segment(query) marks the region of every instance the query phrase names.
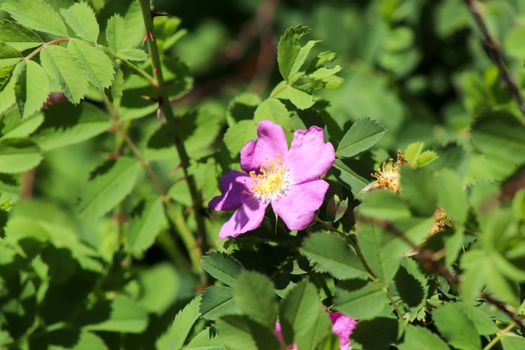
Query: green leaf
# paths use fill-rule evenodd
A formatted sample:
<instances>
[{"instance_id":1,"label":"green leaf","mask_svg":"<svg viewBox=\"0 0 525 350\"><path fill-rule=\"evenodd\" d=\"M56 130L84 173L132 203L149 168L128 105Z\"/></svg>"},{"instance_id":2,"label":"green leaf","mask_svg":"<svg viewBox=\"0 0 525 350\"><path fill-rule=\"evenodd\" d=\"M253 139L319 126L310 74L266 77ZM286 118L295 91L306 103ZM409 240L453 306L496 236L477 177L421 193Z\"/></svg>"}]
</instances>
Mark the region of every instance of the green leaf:
<instances>
[{"instance_id":1,"label":"green leaf","mask_svg":"<svg viewBox=\"0 0 525 350\"><path fill-rule=\"evenodd\" d=\"M235 302L243 314L269 329L273 329L275 322L277 318L278 308L274 291L273 283L264 275L257 272L249 271L244 271L239 276L236 282L234 289Z\"/></svg>"},{"instance_id":2,"label":"green leaf","mask_svg":"<svg viewBox=\"0 0 525 350\"><path fill-rule=\"evenodd\" d=\"M438 194L438 204L455 223L460 225L464 224L467 218L468 210L468 204L466 195L460 178L455 172L449 169L446 169L436 175L436 185L439 189Z\"/></svg>"},{"instance_id":3,"label":"green leaf","mask_svg":"<svg viewBox=\"0 0 525 350\"><path fill-rule=\"evenodd\" d=\"M22 57L20 53L14 48L7 44L3 42L0 42L0 68L8 67L11 66L15 65L22 60Z\"/></svg>"},{"instance_id":4,"label":"green leaf","mask_svg":"<svg viewBox=\"0 0 525 350\"><path fill-rule=\"evenodd\" d=\"M407 258L403 260L394 280L398 293L402 300L408 308L415 309L416 312L425 305L428 294L428 286L427 279L423 273L419 269L417 263L413 260Z\"/></svg>"},{"instance_id":5,"label":"green leaf","mask_svg":"<svg viewBox=\"0 0 525 350\"><path fill-rule=\"evenodd\" d=\"M76 3L67 9L62 9L60 12L68 25L78 37L92 42L96 43L99 35L99 27L93 10L85 1L80 3Z\"/></svg>"},{"instance_id":6,"label":"green leaf","mask_svg":"<svg viewBox=\"0 0 525 350\"><path fill-rule=\"evenodd\" d=\"M48 78L42 67L33 61L32 60L19 64L20 70L17 81L15 85L15 95L19 111L22 118L27 118L36 112L39 111L47 99L50 91Z\"/></svg>"},{"instance_id":7,"label":"green leaf","mask_svg":"<svg viewBox=\"0 0 525 350\"><path fill-rule=\"evenodd\" d=\"M487 314L481 308L470 305L466 303L459 304L463 311L467 316L473 323L479 335L492 335L498 333L498 328L496 325Z\"/></svg>"},{"instance_id":8,"label":"green leaf","mask_svg":"<svg viewBox=\"0 0 525 350\"><path fill-rule=\"evenodd\" d=\"M216 279L230 286L234 286L236 282L238 277L245 269L241 263L238 260L231 256L223 253L215 252L210 252L203 256L201 262L203 269Z\"/></svg>"},{"instance_id":9,"label":"green leaf","mask_svg":"<svg viewBox=\"0 0 525 350\"><path fill-rule=\"evenodd\" d=\"M88 182L81 194L77 209L81 216L90 217L102 216L114 207L130 193L135 183L140 167L139 163L134 159L125 157L121 157L110 167L105 169L99 174Z\"/></svg>"},{"instance_id":10,"label":"green leaf","mask_svg":"<svg viewBox=\"0 0 525 350\"><path fill-rule=\"evenodd\" d=\"M503 350L521 350L525 348L525 338L522 337L514 334L507 334L501 339L501 343L503 347Z\"/></svg>"},{"instance_id":11,"label":"green leaf","mask_svg":"<svg viewBox=\"0 0 525 350\"><path fill-rule=\"evenodd\" d=\"M108 130L110 124L110 120L106 114L98 108L88 103L84 103L76 106L68 103L61 103L48 108L44 111L45 117L45 121L33 137L33 139L45 152L58 148L82 142L98 135Z\"/></svg>"},{"instance_id":12,"label":"green leaf","mask_svg":"<svg viewBox=\"0 0 525 350\"><path fill-rule=\"evenodd\" d=\"M493 113L478 120L472 129L472 142L476 148L485 154L507 161L513 164L523 164L525 161L525 140L523 136L525 129L524 125L513 116L502 113L497 114Z\"/></svg>"},{"instance_id":13,"label":"green leaf","mask_svg":"<svg viewBox=\"0 0 525 350\"><path fill-rule=\"evenodd\" d=\"M0 141L0 173L18 173L26 171L38 165L42 161L42 156L38 147L32 142L28 140L18 140L6 140Z\"/></svg>"},{"instance_id":14,"label":"green leaf","mask_svg":"<svg viewBox=\"0 0 525 350\"><path fill-rule=\"evenodd\" d=\"M370 283L357 290L349 291L341 288L337 288L336 294L334 302L337 310L355 319L362 320L366 320L371 319L378 315L387 307L388 303L386 291L384 285L377 283Z\"/></svg>"},{"instance_id":15,"label":"green leaf","mask_svg":"<svg viewBox=\"0 0 525 350\"><path fill-rule=\"evenodd\" d=\"M288 111L286 107L282 102L274 98L270 98L259 104L254 113L254 119L257 123L263 120L270 120L282 126L286 130L291 130L292 128L290 116Z\"/></svg>"},{"instance_id":16,"label":"green leaf","mask_svg":"<svg viewBox=\"0 0 525 350\"><path fill-rule=\"evenodd\" d=\"M55 11L51 5L41 0L8 0L3 2L0 9L9 13L13 19L22 25L35 30L63 37L67 37L68 35L67 29L60 15Z\"/></svg>"},{"instance_id":17,"label":"green leaf","mask_svg":"<svg viewBox=\"0 0 525 350\"><path fill-rule=\"evenodd\" d=\"M108 305L104 304L101 309L105 309L108 308L109 314L104 321L85 325L84 329L89 330L113 332L126 333L142 333L146 328L148 324L148 313L134 301L125 296L119 296ZM102 312L98 310L98 309L94 311Z\"/></svg>"},{"instance_id":18,"label":"green leaf","mask_svg":"<svg viewBox=\"0 0 525 350\"><path fill-rule=\"evenodd\" d=\"M405 333L405 337L403 343L397 347L400 350L448 350L450 349L446 343L438 336L427 329L426 328L409 325L408 326Z\"/></svg>"},{"instance_id":19,"label":"green leaf","mask_svg":"<svg viewBox=\"0 0 525 350\"><path fill-rule=\"evenodd\" d=\"M362 215L374 218L390 220L394 220L408 218L411 216L410 210L405 202L396 194L387 190L375 190L363 196L362 204L357 209L358 213Z\"/></svg>"},{"instance_id":20,"label":"green leaf","mask_svg":"<svg viewBox=\"0 0 525 350\"><path fill-rule=\"evenodd\" d=\"M386 132L386 129L382 127L379 123L369 118L363 118L356 121L346 133L339 144L336 153L338 157L348 158L356 155L370 148L378 142Z\"/></svg>"},{"instance_id":21,"label":"green leaf","mask_svg":"<svg viewBox=\"0 0 525 350\"><path fill-rule=\"evenodd\" d=\"M369 181L357 173L352 169L340 160L336 159L334 166L335 171L332 170L339 179L345 184L349 186L351 190L353 195L356 196L360 193L362 189L368 185Z\"/></svg>"},{"instance_id":22,"label":"green leaf","mask_svg":"<svg viewBox=\"0 0 525 350\"><path fill-rule=\"evenodd\" d=\"M17 109L12 109L12 111L3 117L2 122L3 124L0 130L1 137L0 140L22 138L26 138L34 132L44 121L44 117L42 113L38 113L28 118L21 119Z\"/></svg>"},{"instance_id":23,"label":"green leaf","mask_svg":"<svg viewBox=\"0 0 525 350\"><path fill-rule=\"evenodd\" d=\"M140 49L123 49L125 50L120 50L118 53L118 57L119 57L126 60L133 61L137 61L141 62L146 61L149 57L147 53L144 50Z\"/></svg>"},{"instance_id":24,"label":"green leaf","mask_svg":"<svg viewBox=\"0 0 525 350\"><path fill-rule=\"evenodd\" d=\"M109 57L98 47L94 47L81 40L70 40L67 49L71 51L74 56L87 73L89 80L94 86L100 90L102 90L110 86L115 74L113 64Z\"/></svg>"},{"instance_id":25,"label":"green leaf","mask_svg":"<svg viewBox=\"0 0 525 350\"><path fill-rule=\"evenodd\" d=\"M279 343L274 334L272 329L265 328L246 317L242 316L228 316L221 319L216 322L220 340L229 350L277 350L279 347Z\"/></svg>"},{"instance_id":26,"label":"green leaf","mask_svg":"<svg viewBox=\"0 0 525 350\"><path fill-rule=\"evenodd\" d=\"M115 52L128 48L129 47L124 47L124 43L121 39L125 37L126 32L125 27L125 23L124 19L119 14L115 14L109 19L106 27L106 31L105 35L108 48Z\"/></svg>"},{"instance_id":27,"label":"green leaf","mask_svg":"<svg viewBox=\"0 0 525 350\"><path fill-rule=\"evenodd\" d=\"M183 279L179 275L178 271L174 265L167 262L160 263L139 271L136 276L136 280L140 289L140 295L135 299L140 305L149 312L156 315L162 315L178 301L179 296L178 292L181 286ZM134 281L128 285L130 289Z\"/></svg>"},{"instance_id":28,"label":"green leaf","mask_svg":"<svg viewBox=\"0 0 525 350\"><path fill-rule=\"evenodd\" d=\"M309 42L308 48L302 50L300 57L299 56L301 49L300 39L311 32L311 30L308 26L298 25L287 29L280 39L278 45L278 53L277 57L279 70L283 78L287 80L299 70L309 52L316 42Z\"/></svg>"},{"instance_id":29,"label":"green leaf","mask_svg":"<svg viewBox=\"0 0 525 350\"><path fill-rule=\"evenodd\" d=\"M399 333L398 329L399 325L399 321L397 319L384 317L378 317L371 320L360 320L357 325L352 334L352 346L355 343L361 345L360 349L388 350L391 349L391 345L396 342ZM380 330L380 334L379 336L378 330Z\"/></svg>"},{"instance_id":30,"label":"green leaf","mask_svg":"<svg viewBox=\"0 0 525 350\"><path fill-rule=\"evenodd\" d=\"M127 237L127 244L129 251L135 254L140 254L147 250L154 242L162 227L165 223L164 209L161 199L157 198L158 199L152 199L147 201L140 215L132 219L129 224L129 229Z\"/></svg>"},{"instance_id":31,"label":"green leaf","mask_svg":"<svg viewBox=\"0 0 525 350\"><path fill-rule=\"evenodd\" d=\"M426 169L414 169L407 167L401 167L401 196L409 202L412 208L414 208L419 214L431 216L435 211L437 203L437 191L433 174L432 172Z\"/></svg>"},{"instance_id":32,"label":"green leaf","mask_svg":"<svg viewBox=\"0 0 525 350\"><path fill-rule=\"evenodd\" d=\"M239 314L239 309L233 298L234 291L232 287L214 286L210 286L204 291L199 309L203 319L214 320L225 315Z\"/></svg>"},{"instance_id":33,"label":"green leaf","mask_svg":"<svg viewBox=\"0 0 525 350\"><path fill-rule=\"evenodd\" d=\"M224 142L232 158L236 158L239 153L241 149L248 141L257 139L257 131L256 123L252 120L242 120L237 123L230 126L226 132L224 136Z\"/></svg>"},{"instance_id":34,"label":"green leaf","mask_svg":"<svg viewBox=\"0 0 525 350\"><path fill-rule=\"evenodd\" d=\"M271 96L276 98L288 100L294 104L298 108L302 110L310 108L315 102L312 95L306 92L293 87L289 85L283 81L275 87L271 94Z\"/></svg>"},{"instance_id":35,"label":"green leaf","mask_svg":"<svg viewBox=\"0 0 525 350\"><path fill-rule=\"evenodd\" d=\"M194 324L198 319L200 314L199 312L199 308L201 297L197 296L180 311L177 314L171 328L172 338L172 349L177 350L181 349L185 342Z\"/></svg>"},{"instance_id":36,"label":"green leaf","mask_svg":"<svg viewBox=\"0 0 525 350\"><path fill-rule=\"evenodd\" d=\"M311 261L316 264L321 271L327 271L336 278L341 279L364 278L368 277L366 271L354 250L346 243L344 239L333 233L327 232L313 234L306 238L303 242L301 253L307 257Z\"/></svg>"},{"instance_id":37,"label":"green leaf","mask_svg":"<svg viewBox=\"0 0 525 350\"><path fill-rule=\"evenodd\" d=\"M462 309L460 305L455 303L447 303L440 306L433 311L432 316L435 324L441 334L447 339L450 344L459 349L464 350L479 350L481 347L481 341L475 326Z\"/></svg>"},{"instance_id":38,"label":"green leaf","mask_svg":"<svg viewBox=\"0 0 525 350\"><path fill-rule=\"evenodd\" d=\"M89 77L81 65L68 49L57 45L47 46L40 54L41 63L48 74L59 83L68 100L75 104L80 102L86 93L88 88L88 81Z\"/></svg>"},{"instance_id":39,"label":"green leaf","mask_svg":"<svg viewBox=\"0 0 525 350\"><path fill-rule=\"evenodd\" d=\"M317 291L313 285L305 279L295 286L281 302L279 317L284 338L287 344L296 343L299 349L311 350L316 349L318 344L329 332L330 322L327 314L319 298Z\"/></svg>"},{"instance_id":40,"label":"green leaf","mask_svg":"<svg viewBox=\"0 0 525 350\"><path fill-rule=\"evenodd\" d=\"M0 20L0 41L10 46L19 51L24 51L28 49L33 48L42 44L42 39L34 32L14 22L6 20Z\"/></svg>"}]
</instances>

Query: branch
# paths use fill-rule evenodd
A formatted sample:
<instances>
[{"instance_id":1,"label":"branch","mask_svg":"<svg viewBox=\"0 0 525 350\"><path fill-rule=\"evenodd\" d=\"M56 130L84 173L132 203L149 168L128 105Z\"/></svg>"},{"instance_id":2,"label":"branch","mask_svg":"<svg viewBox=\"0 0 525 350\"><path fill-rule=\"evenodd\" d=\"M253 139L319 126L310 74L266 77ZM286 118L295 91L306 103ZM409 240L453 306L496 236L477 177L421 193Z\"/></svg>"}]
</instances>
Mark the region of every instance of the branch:
<instances>
[{"instance_id":1,"label":"branch","mask_svg":"<svg viewBox=\"0 0 525 350\"><path fill-rule=\"evenodd\" d=\"M207 241L205 221L202 211L203 206L201 196L195 182L193 175L189 173L189 157L181 137L176 126L177 122L171 106L164 79L161 62L157 45L154 34L153 21L153 15L150 6L149 0L139 0L141 7L144 23L147 34L147 39L153 68L154 76L156 80L159 97L159 106L166 118L170 127L170 130L173 135L175 144L192 198L193 204L193 210L197 226L198 234L202 243L201 246L202 251L207 250Z\"/></svg>"},{"instance_id":2,"label":"branch","mask_svg":"<svg viewBox=\"0 0 525 350\"><path fill-rule=\"evenodd\" d=\"M390 221L359 215L356 220L361 223L370 224L379 227L392 234L404 242L413 249L416 253L414 257L419 261L426 270L439 274L444 277L455 290L459 290L459 280L458 276L454 274L438 260L434 256L433 252L428 250L423 249L403 233L400 229L396 227L394 223ZM480 292L480 298L491 304L504 313L525 333L525 324L522 318L512 310L502 301L484 292Z\"/></svg>"},{"instance_id":3,"label":"branch","mask_svg":"<svg viewBox=\"0 0 525 350\"><path fill-rule=\"evenodd\" d=\"M481 33L483 38L483 44L487 51L490 58L498 68L501 77L513 96L523 116L525 117L525 103L520 91L513 78L506 67L501 54L499 46L491 35L479 11L476 0L465 0L469 10L473 17L477 26Z\"/></svg>"}]
</instances>

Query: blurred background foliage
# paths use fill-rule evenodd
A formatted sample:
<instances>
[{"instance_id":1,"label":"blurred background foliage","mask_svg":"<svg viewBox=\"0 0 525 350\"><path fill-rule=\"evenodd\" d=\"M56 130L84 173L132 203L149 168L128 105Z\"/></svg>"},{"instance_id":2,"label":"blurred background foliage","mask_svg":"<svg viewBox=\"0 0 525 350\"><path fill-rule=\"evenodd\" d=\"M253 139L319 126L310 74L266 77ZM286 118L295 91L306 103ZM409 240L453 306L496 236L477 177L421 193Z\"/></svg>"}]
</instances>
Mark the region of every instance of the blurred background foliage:
<instances>
[{"instance_id":1,"label":"blurred background foliage","mask_svg":"<svg viewBox=\"0 0 525 350\"><path fill-rule=\"evenodd\" d=\"M267 97L280 79L275 50L280 35L289 26L303 24L314 28L313 38L322 40L314 51L335 51L343 80L339 88L321 90L317 104L307 111L292 109L291 123L297 122L294 113L309 125L321 118L335 141L357 118L372 117L389 130L369 159L351 161L362 177L371 179L369 170L414 141L422 141L441 156L438 162L451 162L465 177L465 185L508 178L523 161L523 154L500 152L496 142L471 143L471 125L484 117L519 118L520 113L485 50L464 1L397 0L348 1L265 0L183 1L155 0L156 11L170 14L156 18L160 49L166 54L166 79L175 82L169 86L175 112L181 119L181 132L192 159L191 171L200 187L205 204L218 192L218 177L227 169L238 167L238 151L244 142L254 137L248 128L245 135L223 135L227 127L251 119L259 102ZM75 349L165 349L174 314L193 296L200 283L185 259L180 258L181 241L170 242L169 233L174 232L152 191L153 186L143 173L121 161L123 185L133 189L133 195L119 198L98 198L99 203L120 202L111 217L78 216L79 197L89 197L86 182L112 165L106 162L115 158L123 148L125 134L102 132L112 125L106 114L85 104L76 107L67 103L58 103L27 120L22 132L16 121L18 111L4 110L1 124L2 136L17 132L23 136L37 130L32 138L46 154L37 168L18 177L0 175L1 203L16 203L20 196L33 198L12 209L9 221L0 234L18 242L21 252L0 244L0 325L9 325L9 330L0 329L0 346L41 349L64 349L75 343ZM116 112L122 125L152 166L167 194L177 203L175 209L193 231L192 213L183 210L191 202L174 148L158 119L142 117L155 115L157 105L143 96L154 96L146 80L130 73L129 67L116 72L112 98L120 102ZM488 0L479 4L482 14L501 49L513 76L523 87L525 47L525 0ZM103 32L108 18L117 11L132 25L126 39L138 47L144 36L141 14L127 1L90 0ZM217 239L221 219L209 221L209 245L223 246ZM104 108L104 98L93 88L88 94L89 103ZM56 115L69 115L85 128L72 128L63 120L53 120ZM48 0L54 8L69 7L73 0ZM39 226L26 238L26 225ZM150 234L142 234L147 224ZM141 236L140 242L129 238Z\"/></svg>"}]
</instances>

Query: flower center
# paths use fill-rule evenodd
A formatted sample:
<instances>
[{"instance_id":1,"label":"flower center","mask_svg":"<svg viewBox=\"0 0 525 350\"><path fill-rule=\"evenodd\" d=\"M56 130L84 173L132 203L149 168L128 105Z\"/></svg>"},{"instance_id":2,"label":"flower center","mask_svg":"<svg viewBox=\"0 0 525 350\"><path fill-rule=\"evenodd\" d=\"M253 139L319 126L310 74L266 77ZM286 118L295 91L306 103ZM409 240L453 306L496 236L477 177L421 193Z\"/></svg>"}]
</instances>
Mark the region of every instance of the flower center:
<instances>
[{"instance_id":1,"label":"flower center","mask_svg":"<svg viewBox=\"0 0 525 350\"><path fill-rule=\"evenodd\" d=\"M276 160L270 161L266 167L261 167L258 172L251 170L249 174L252 180L251 189L256 197L265 201L270 201L284 194L287 188L288 180L286 173L286 169L283 164L283 160Z\"/></svg>"}]
</instances>

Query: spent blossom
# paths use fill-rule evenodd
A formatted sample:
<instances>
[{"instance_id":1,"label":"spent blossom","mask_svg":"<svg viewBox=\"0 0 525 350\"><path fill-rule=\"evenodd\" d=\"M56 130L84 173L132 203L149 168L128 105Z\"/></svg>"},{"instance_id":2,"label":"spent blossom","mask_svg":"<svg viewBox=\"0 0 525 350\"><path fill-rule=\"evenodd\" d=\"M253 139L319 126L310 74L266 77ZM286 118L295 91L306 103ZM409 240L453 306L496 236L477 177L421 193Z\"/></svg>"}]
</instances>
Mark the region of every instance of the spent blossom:
<instances>
[{"instance_id":1,"label":"spent blossom","mask_svg":"<svg viewBox=\"0 0 525 350\"><path fill-rule=\"evenodd\" d=\"M247 143L240 151L240 162L243 172L230 170L220 180L221 195L212 199L208 205L215 210L235 210L232 216L222 227L219 234L219 238L234 237L259 227L264 217L266 209L270 203L275 214L281 218L290 230L303 230L312 222L315 213L321 205L328 189L328 183L320 179L335 162L335 152L331 143L324 141L323 129L313 125L308 129L295 131L293 140L289 149L284 131L280 126L267 119L259 123L257 129L258 138Z\"/></svg>"}]
</instances>

